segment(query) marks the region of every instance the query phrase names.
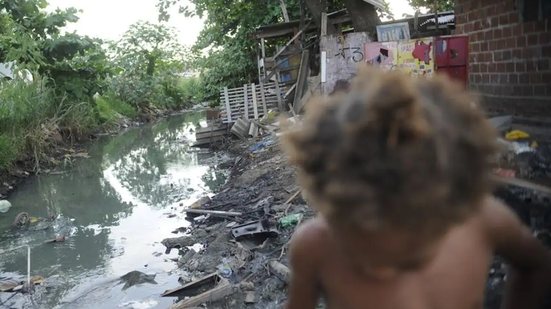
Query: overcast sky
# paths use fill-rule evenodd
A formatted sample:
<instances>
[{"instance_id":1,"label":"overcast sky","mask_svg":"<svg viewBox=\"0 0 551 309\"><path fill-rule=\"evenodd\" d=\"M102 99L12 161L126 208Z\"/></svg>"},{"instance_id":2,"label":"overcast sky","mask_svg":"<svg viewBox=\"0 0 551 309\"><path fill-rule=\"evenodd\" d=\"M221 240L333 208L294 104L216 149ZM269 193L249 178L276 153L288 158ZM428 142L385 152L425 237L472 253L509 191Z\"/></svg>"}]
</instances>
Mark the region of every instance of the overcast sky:
<instances>
[{"instance_id":1,"label":"overcast sky","mask_svg":"<svg viewBox=\"0 0 551 309\"><path fill-rule=\"evenodd\" d=\"M153 22L157 22L158 12L155 6L158 0L49 0L49 9L73 7L83 11L79 14L80 20L76 23L71 25L66 29L69 31L75 31L80 34L104 39L115 40L119 39L123 33L127 30L130 25L140 20ZM182 15L175 12L169 22L169 25L177 29L181 43L188 45L192 45L203 26L203 22L198 18L187 18ZM391 9L397 19L402 17L403 13L413 14L413 10L408 4L407 0L388 0ZM188 0L182 0L184 3Z\"/></svg>"}]
</instances>

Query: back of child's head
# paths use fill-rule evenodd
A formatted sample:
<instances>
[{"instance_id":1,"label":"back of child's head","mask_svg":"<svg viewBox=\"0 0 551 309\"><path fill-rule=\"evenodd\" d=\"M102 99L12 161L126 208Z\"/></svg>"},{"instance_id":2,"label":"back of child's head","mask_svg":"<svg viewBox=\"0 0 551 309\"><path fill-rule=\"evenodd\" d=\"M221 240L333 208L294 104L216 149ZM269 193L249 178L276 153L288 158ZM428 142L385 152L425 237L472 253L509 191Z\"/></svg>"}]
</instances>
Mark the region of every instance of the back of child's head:
<instances>
[{"instance_id":1,"label":"back of child's head","mask_svg":"<svg viewBox=\"0 0 551 309\"><path fill-rule=\"evenodd\" d=\"M496 137L492 128L472 102L472 97L458 86L438 77L430 80L410 77L398 72L385 73L362 67L348 91L333 96L318 98L309 102L304 122L286 134L284 144L291 161L298 166L301 183L311 203L330 223L371 230L399 227L412 231L420 229L443 230L463 220L477 210L483 197L491 190L490 170L495 148Z\"/></svg>"}]
</instances>

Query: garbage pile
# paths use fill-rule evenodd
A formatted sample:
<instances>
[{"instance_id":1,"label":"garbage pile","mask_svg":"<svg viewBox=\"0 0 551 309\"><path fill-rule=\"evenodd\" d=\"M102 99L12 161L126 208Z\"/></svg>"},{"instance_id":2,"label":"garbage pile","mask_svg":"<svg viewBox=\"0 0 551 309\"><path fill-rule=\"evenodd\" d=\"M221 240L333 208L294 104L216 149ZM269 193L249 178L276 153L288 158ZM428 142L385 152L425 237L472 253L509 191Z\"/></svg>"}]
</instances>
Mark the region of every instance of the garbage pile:
<instances>
[{"instance_id":1,"label":"garbage pile","mask_svg":"<svg viewBox=\"0 0 551 309\"><path fill-rule=\"evenodd\" d=\"M287 162L278 145L277 126L265 126L262 137L241 140L232 146L230 151L239 154L231 171L231 176L224 188L212 198L205 197L183 209L192 225L187 229L179 229L173 232L181 235L161 241L168 250L179 250L179 257L175 262L179 264L181 286L165 292L163 296L178 297L179 301L172 308L185 308L198 306L209 301L209 308L242 308L249 306L256 308L279 308L287 298L286 285L290 275L287 254L290 240L296 226L306 219L314 216L314 211L308 208L296 183L295 170Z\"/></svg>"}]
</instances>

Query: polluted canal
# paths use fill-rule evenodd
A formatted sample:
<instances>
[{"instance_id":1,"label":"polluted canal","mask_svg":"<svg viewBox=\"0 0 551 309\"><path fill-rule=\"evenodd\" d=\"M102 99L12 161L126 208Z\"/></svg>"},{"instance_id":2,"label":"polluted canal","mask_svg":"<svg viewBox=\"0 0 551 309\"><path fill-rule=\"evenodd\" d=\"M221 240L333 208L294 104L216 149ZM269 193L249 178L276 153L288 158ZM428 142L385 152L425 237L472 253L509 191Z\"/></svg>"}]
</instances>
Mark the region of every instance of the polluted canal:
<instances>
[{"instance_id":1,"label":"polluted canal","mask_svg":"<svg viewBox=\"0 0 551 309\"><path fill-rule=\"evenodd\" d=\"M183 231L188 224L181 209L201 197L214 194L224 183L229 172L220 167L231 160L225 153L193 148L194 131L206 123L203 112L193 112L169 117L159 122L131 129L116 136L105 136L92 143L84 156L65 169L29 178L9 197L12 207L5 213L0 213L0 281L3 285L25 281L27 274L27 246L31 247L31 274L33 282L43 284L35 286L33 293L0 293L0 308L167 308L174 302L173 298L159 296L166 290L174 287L179 277L176 262L179 253L175 250L167 254L161 240L175 235L175 230ZM27 213L30 224L20 228L13 228L13 220L22 212ZM49 243L53 239L64 237L64 241ZM189 249L201 250L199 245Z\"/></svg>"}]
</instances>

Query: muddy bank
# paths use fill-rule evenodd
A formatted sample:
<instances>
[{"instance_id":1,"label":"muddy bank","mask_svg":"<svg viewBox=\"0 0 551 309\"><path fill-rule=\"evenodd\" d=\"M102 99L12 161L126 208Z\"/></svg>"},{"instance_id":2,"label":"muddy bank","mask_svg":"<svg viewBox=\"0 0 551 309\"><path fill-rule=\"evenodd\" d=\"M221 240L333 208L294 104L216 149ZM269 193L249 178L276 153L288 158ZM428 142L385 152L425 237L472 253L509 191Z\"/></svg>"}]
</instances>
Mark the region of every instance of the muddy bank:
<instances>
[{"instance_id":1,"label":"muddy bank","mask_svg":"<svg viewBox=\"0 0 551 309\"><path fill-rule=\"evenodd\" d=\"M168 250L179 250L179 256L176 262L180 268L179 284L187 284L214 272L226 280L233 288L230 296L216 295L214 303L209 304L209 308L279 308L287 298L287 277L272 266L273 260L288 266L288 242L297 225L315 215L300 195L295 176L295 170L288 163L278 144L275 136L268 135L261 138L235 142L228 147L237 156L229 180L222 190L210 200L206 199L197 203L192 207L221 212L209 214L188 214L187 220L193 223L188 229L177 231L175 237L162 241ZM548 198L530 190L505 185L496 191L496 196L506 201L538 235L543 235L551 229L551 211ZM496 256L489 271L484 309L499 308L505 281L506 266L500 258ZM551 165L546 166L546 158L535 158L535 152L527 166L520 164L519 170L524 173L532 173L532 177L549 177L546 173ZM245 227L254 232L251 236L235 239L236 228L250 222L255 223ZM201 251L192 250L190 245L201 243ZM184 294L189 297L198 293ZM541 151L548 151L544 146Z\"/></svg>"},{"instance_id":2,"label":"muddy bank","mask_svg":"<svg viewBox=\"0 0 551 309\"><path fill-rule=\"evenodd\" d=\"M188 112L191 110L184 109L179 111L169 110L157 110L144 114L139 115L136 119L122 119L116 124L112 126L102 128L86 135L75 137L56 133L55 139L45 153L37 154L43 158L37 165L36 154L28 153L7 170L0 170L0 200L7 198L10 193L16 189L17 185L30 176L38 174L45 174L55 172L58 167L70 165L78 158L87 158L86 149L90 142L96 140L99 136L119 134L130 128L138 127L147 123L155 122L170 116Z\"/></svg>"}]
</instances>

